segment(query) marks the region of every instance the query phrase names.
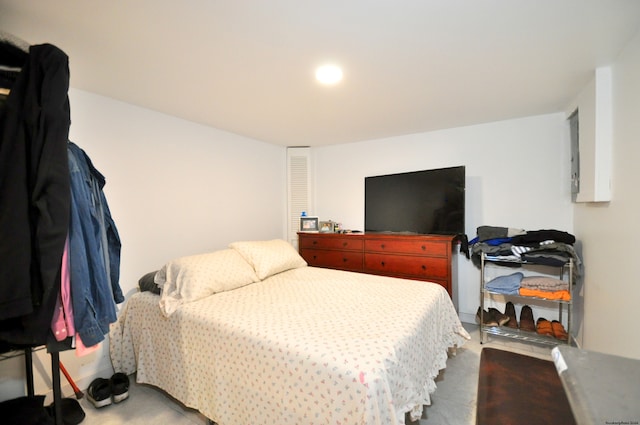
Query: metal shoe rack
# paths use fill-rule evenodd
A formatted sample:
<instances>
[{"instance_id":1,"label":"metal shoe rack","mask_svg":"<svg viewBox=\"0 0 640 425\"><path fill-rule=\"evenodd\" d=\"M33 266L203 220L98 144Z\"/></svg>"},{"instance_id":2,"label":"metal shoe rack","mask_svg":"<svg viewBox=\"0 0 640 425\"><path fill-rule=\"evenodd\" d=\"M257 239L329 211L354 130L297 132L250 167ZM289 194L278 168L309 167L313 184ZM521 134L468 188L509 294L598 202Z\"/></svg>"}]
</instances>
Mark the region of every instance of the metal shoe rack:
<instances>
[{"instance_id":1,"label":"metal shoe rack","mask_svg":"<svg viewBox=\"0 0 640 425\"><path fill-rule=\"evenodd\" d=\"M481 256L480 308L480 344L484 343L487 335L492 335L514 339L529 343L553 346L565 344L571 345L573 337L571 332L574 277L574 267L573 262L570 258L563 266L549 266L525 261L505 260L495 260L488 258L484 252ZM559 279L568 281L570 297L569 301L544 298L498 293L486 289L486 266L489 262L499 268L501 263L511 263L509 267L502 267L513 272L514 268L544 267L546 270L550 267L556 268L559 274ZM554 337L504 326L488 326L484 324L485 300L499 298L521 305L531 305L542 304L546 305L550 303L557 304L558 312L558 321L562 323L568 335L567 341L563 341Z\"/></svg>"}]
</instances>

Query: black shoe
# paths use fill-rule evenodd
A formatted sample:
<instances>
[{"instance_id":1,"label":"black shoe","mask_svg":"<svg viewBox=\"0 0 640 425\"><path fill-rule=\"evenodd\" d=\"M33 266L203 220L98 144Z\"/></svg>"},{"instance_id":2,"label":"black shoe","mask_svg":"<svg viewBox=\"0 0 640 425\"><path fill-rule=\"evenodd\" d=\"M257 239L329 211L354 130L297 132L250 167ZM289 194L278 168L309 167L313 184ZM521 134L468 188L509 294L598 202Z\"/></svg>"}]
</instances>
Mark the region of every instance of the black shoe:
<instances>
[{"instance_id":1,"label":"black shoe","mask_svg":"<svg viewBox=\"0 0 640 425\"><path fill-rule=\"evenodd\" d=\"M492 314L494 318L497 322L499 326L502 326L508 323L510 320L509 316L506 315L502 313L498 310L494 308L489 308L488 310L489 314Z\"/></svg>"},{"instance_id":2,"label":"black shoe","mask_svg":"<svg viewBox=\"0 0 640 425\"><path fill-rule=\"evenodd\" d=\"M102 378L97 378L93 381L92 381L87 390L87 397L92 403L96 408L100 408L110 405L112 402L111 395L112 397L110 380Z\"/></svg>"},{"instance_id":3,"label":"black shoe","mask_svg":"<svg viewBox=\"0 0 640 425\"><path fill-rule=\"evenodd\" d=\"M495 315L490 312L485 311L484 309L482 316L483 322L481 323L485 326L499 326L499 324L495 317ZM479 307L477 311L476 318L479 324L481 322L480 320L481 312L481 308Z\"/></svg>"},{"instance_id":4,"label":"black shoe","mask_svg":"<svg viewBox=\"0 0 640 425\"><path fill-rule=\"evenodd\" d=\"M126 400L129 396L129 379L127 375L123 373L115 373L110 380L112 397L114 403L118 403Z\"/></svg>"}]
</instances>

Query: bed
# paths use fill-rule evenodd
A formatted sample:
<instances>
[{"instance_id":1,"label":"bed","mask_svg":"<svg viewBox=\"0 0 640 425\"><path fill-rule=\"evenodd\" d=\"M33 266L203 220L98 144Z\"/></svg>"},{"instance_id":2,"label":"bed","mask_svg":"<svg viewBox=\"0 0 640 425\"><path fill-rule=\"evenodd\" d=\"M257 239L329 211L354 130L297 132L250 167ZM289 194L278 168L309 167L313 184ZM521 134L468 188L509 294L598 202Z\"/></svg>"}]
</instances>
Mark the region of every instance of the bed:
<instances>
[{"instance_id":1,"label":"bed","mask_svg":"<svg viewBox=\"0 0 640 425\"><path fill-rule=\"evenodd\" d=\"M187 406L196 409L219 425L282 424L404 424L406 413L414 420L420 417L436 387L434 379L446 365L448 348L462 345L470 337L462 326L446 290L437 284L351 272L309 267L290 244L280 240L239 242L214 253L185 257L167 263L156 275L155 280L162 289L161 295L145 291L132 295L110 331L110 352L114 370L130 374L136 372L136 381L159 387Z\"/></svg>"}]
</instances>

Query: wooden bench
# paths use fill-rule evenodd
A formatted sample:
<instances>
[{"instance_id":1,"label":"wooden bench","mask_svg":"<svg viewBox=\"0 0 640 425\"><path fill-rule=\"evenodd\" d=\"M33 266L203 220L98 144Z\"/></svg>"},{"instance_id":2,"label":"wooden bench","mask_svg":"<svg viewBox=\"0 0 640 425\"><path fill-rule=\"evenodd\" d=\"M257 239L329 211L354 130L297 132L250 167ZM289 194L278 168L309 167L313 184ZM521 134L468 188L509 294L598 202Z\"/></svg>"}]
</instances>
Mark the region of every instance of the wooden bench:
<instances>
[{"instance_id":1,"label":"wooden bench","mask_svg":"<svg viewBox=\"0 0 640 425\"><path fill-rule=\"evenodd\" d=\"M492 348L483 348L481 354L478 387L476 425L531 424L575 425L575 422L570 405L555 367L552 361Z\"/></svg>"}]
</instances>

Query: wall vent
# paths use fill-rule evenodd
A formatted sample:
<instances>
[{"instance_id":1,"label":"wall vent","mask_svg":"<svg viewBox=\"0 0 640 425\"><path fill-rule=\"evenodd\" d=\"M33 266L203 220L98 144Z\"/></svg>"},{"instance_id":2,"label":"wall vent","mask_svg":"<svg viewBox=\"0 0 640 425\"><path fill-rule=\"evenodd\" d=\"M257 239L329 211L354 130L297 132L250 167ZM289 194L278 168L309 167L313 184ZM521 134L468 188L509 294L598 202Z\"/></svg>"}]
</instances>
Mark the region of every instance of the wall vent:
<instances>
[{"instance_id":1,"label":"wall vent","mask_svg":"<svg viewBox=\"0 0 640 425\"><path fill-rule=\"evenodd\" d=\"M287 150L287 197L288 203L287 207L288 221L288 240L294 247L298 248L298 241L297 232L299 229L299 219L303 211L310 215L312 210L310 151L310 147L289 147Z\"/></svg>"}]
</instances>

